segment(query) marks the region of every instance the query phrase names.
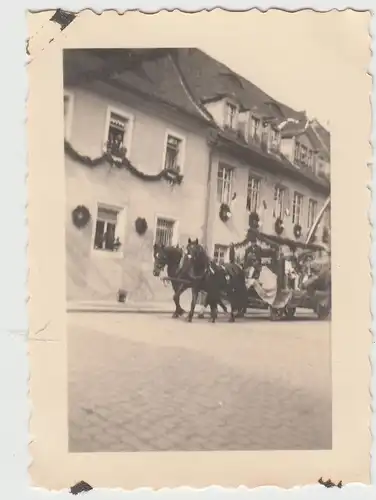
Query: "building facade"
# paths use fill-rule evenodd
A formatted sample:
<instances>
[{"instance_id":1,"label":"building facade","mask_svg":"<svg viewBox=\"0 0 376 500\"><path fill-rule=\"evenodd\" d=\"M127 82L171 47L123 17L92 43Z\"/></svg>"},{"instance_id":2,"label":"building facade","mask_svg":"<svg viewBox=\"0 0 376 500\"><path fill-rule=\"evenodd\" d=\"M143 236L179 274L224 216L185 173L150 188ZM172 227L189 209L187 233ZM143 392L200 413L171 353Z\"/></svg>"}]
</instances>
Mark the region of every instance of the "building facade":
<instances>
[{"instance_id":1,"label":"building facade","mask_svg":"<svg viewBox=\"0 0 376 500\"><path fill-rule=\"evenodd\" d=\"M277 220L282 222L284 237L304 239L330 192L330 145L327 131L317 122L309 122L305 115L276 102L252 84L199 50L179 49L172 51L132 51L136 63L126 68L128 51L69 50L64 54L64 104L65 126L67 293L67 301L115 301L119 289L126 290L130 301L163 301L171 298L171 290L152 275L154 243L185 245L189 237L201 240L217 261L227 260L228 244L243 240L247 231L250 214L257 214L262 232L274 234ZM83 209L90 214L85 225L73 224L72 214ZM330 230L330 218L327 214L316 236L319 241L324 227ZM115 144L121 145L122 161L116 163ZM164 171L177 174L182 183L160 174ZM231 216L225 220L219 216L225 206ZM137 222L142 219L145 227L142 233L136 230ZM126 162L128 168L120 168Z\"/></svg>"}]
</instances>

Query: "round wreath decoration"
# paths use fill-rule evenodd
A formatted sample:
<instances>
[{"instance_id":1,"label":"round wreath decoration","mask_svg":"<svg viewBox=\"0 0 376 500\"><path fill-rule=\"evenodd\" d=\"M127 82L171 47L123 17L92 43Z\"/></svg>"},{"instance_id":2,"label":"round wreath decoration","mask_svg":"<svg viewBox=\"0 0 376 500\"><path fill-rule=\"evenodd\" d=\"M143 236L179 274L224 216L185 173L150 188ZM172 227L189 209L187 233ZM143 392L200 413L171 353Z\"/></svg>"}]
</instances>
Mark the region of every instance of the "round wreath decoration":
<instances>
[{"instance_id":1,"label":"round wreath decoration","mask_svg":"<svg viewBox=\"0 0 376 500\"><path fill-rule=\"evenodd\" d=\"M255 212L251 212L249 218L249 225L251 229L257 230L259 229L260 219L259 215Z\"/></svg>"},{"instance_id":2,"label":"round wreath decoration","mask_svg":"<svg viewBox=\"0 0 376 500\"><path fill-rule=\"evenodd\" d=\"M227 222L231 217L231 211L229 205L225 204L227 203L222 203L220 207L219 214L219 216L222 222Z\"/></svg>"},{"instance_id":3,"label":"round wreath decoration","mask_svg":"<svg viewBox=\"0 0 376 500\"><path fill-rule=\"evenodd\" d=\"M301 237L302 233L302 228L300 224L295 224L293 230L294 235L296 239L299 239Z\"/></svg>"},{"instance_id":4,"label":"round wreath decoration","mask_svg":"<svg viewBox=\"0 0 376 500\"><path fill-rule=\"evenodd\" d=\"M282 219L280 218L282 217L278 217L276 220L274 228L277 235L281 235L283 233L284 229L284 224Z\"/></svg>"},{"instance_id":5,"label":"round wreath decoration","mask_svg":"<svg viewBox=\"0 0 376 500\"><path fill-rule=\"evenodd\" d=\"M145 234L147 230L148 226L147 222L145 218L138 217L135 221L135 229L138 235L139 234L141 236Z\"/></svg>"},{"instance_id":6,"label":"round wreath decoration","mask_svg":"<svg viewBox=\"0 0 376 500\"><path fill-rule=\"evenodd\" d=\"M73 211L72 214L72 219L73 223L77 228L81 229L85 227L89 222L91 218L91 215L89 210L86 206L82 205L78 205Z\"/></svg>"},{"instance_id":7,"label":"round wreath decoration","mask_svg":"<svg viewBox=\"0 0 376 500\"><path fill-rule=\"evenodd\" d=\"M325 244L329 243L330 236L328 227L325 226L323 229L322 240Z\"/></svg>"}]
</instances>

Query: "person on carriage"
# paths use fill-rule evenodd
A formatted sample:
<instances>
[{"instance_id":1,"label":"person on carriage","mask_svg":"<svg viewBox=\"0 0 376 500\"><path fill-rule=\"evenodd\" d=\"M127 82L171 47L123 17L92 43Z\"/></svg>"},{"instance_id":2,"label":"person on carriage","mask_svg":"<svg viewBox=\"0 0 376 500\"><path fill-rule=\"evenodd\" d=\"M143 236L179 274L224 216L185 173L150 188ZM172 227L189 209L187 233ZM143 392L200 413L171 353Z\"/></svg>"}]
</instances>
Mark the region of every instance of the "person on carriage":
<instances>
[{"instance_id":1,"label":"person on carriage","mask_svg":"<svg viewBox=\"0 0 376 500\"><path fill-rule=\"evenodd\" d=\"M299 286L299 273L298 260L296 256L294 251L285 257L286 260L285 265L285 274L286 278L287 288L294 290L297 290Z\"/></svg>"},{"instance_id":2,"label":"person on carriage","mask_svg":"<svg viewBox=\"0 0 376 500\"><path fill-rule=\"evenodd\" d=\"M255 241L245 251L243 268L245 270L248 283L248 288L253 282L253 280L259 279L260 274L262 269L262 250L260 246Z\"/></svg>"},{"instance_id":3,"label":"person on carriage","mask_svg":"<svg viewBox=\"0 0 376 500\"><path fill-rule=\"evenodd\" d=\"M331 264L330 253L321 258L317 257L313 259L310 265L310 269L311 273L309 277L302 283L302 289L303 289L310 293L314 293L316 291L326 291L331 289Z\"/></svg>"}]
</instances>

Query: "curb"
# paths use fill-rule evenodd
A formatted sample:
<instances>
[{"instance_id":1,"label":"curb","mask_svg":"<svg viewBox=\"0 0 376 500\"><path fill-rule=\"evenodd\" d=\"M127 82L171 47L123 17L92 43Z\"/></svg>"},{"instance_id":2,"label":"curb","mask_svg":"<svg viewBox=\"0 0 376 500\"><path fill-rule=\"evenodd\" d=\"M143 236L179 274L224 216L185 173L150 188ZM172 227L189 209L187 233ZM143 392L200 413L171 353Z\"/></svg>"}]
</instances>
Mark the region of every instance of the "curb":
<instances>
[{"instance_id":1,"label":"curb","mask_svg":"<svg viewBox=\"0 0 376 500\"><path fill-rule=\"evenodd\" d=\"M100 307L77 307L71 306L73 307L67 307L67 312L82 313L123 313L134 314L138 313L149 314L168 314L173 313L173 309L165 310L148 309L138 308L122 308Z\"/></svg>"},{"instance_id":2,"label":"curb","mask_svg":"<svg viewBox=\"0 0 376 500\"><path fill-rule=\"evenodd\" d=\"M174 311L173 306L168 309L160 309L137 307L123 307L125 308L114 306L96 306L68 306L66 310L67 312L76 313L102 313L135 314L172 314ZM252 314L256 315L261 314L266 312L262 309L256 309L252 310ZM226 312L218 311L218 316L226 316ZM198 309L196 309L195 314L198 314ZM206 314L209 314L209 311L206 311Z\"/></svg>"}]
</instances>

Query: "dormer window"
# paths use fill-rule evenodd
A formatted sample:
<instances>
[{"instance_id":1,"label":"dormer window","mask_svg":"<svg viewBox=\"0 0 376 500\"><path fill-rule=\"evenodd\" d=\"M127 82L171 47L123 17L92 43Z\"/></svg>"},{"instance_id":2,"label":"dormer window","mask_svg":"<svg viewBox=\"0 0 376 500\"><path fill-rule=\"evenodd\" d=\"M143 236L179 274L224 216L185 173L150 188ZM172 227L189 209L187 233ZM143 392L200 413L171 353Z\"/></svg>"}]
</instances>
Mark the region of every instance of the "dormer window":
<instances>
[{"instance_id":1,"label":"dormer window","mask_svg":"<svg viewBox=\"0 0 376 500\"><path fill-rule=\"evenodd\" d=\"M261 147L264 151L268 151L269 147L269 126L267 123L263 123L263 125L261 135Z\"/></svg>"},{"instance_id":2,"label":"dormer window","mask_svg":"<svg viewBox=\"0 0 376 500\"><path fill-rule=\"evenodd\" d=\"M305 167L308 163L308 149L306 146L302 145L301 148L301 153L300 160L301 162Z\"/></svg>"},{"instance_id":3,"label":"dormer window","mask_svg":"<svg viewBox=\"0 0 376 500\"><path fill-rule=\"evenodd\" d=\"M299 164L300 162L301 145L300 142L296 141L295 144L294 159L295 163Z\"/></svg>"},{"instance_id":4,"label":"dormer window","mask_svg":"<svg viewBox=\"0 0 376 500\"><path fill-rule=\"evenodd\" d=\"M225 114L225 127L228 128L232 129L236 129L237 123L238 110L237 106L232 103L228 102L226 103Z\"/></svg>"},{"instance_id":5,"label":"dormer window","mask_svg":"<svg viewBox=\"0 0 376 500\"><path fill-rule=\"evenodd\" d=\"M308 167L313 171L315 171L315 155L313 151L311 150L309 150L308 153Z\"/></svg>"},{"instance_id":6,"label":"dormer window","mask_svg":"<svg viewBox=\"0 0 376 500\"><path fill-rule=\"evenodd\" d=\"M271 151L276 152L278 152L280 148L280 131L274 128L271 128L270 135L270 147Z\"/></svg>"},{"instance_id":7,"label":"dormer window","mask_svg":"<svg viewBox=\"0 0 376 500\"><path fill-rule=\"evenodd\" d=\"M251 119L251 138L256 141L260 140L259 139L260 129L260 124L261 122L259 118L253 117Z\"/></svg>"}]
</instances>

